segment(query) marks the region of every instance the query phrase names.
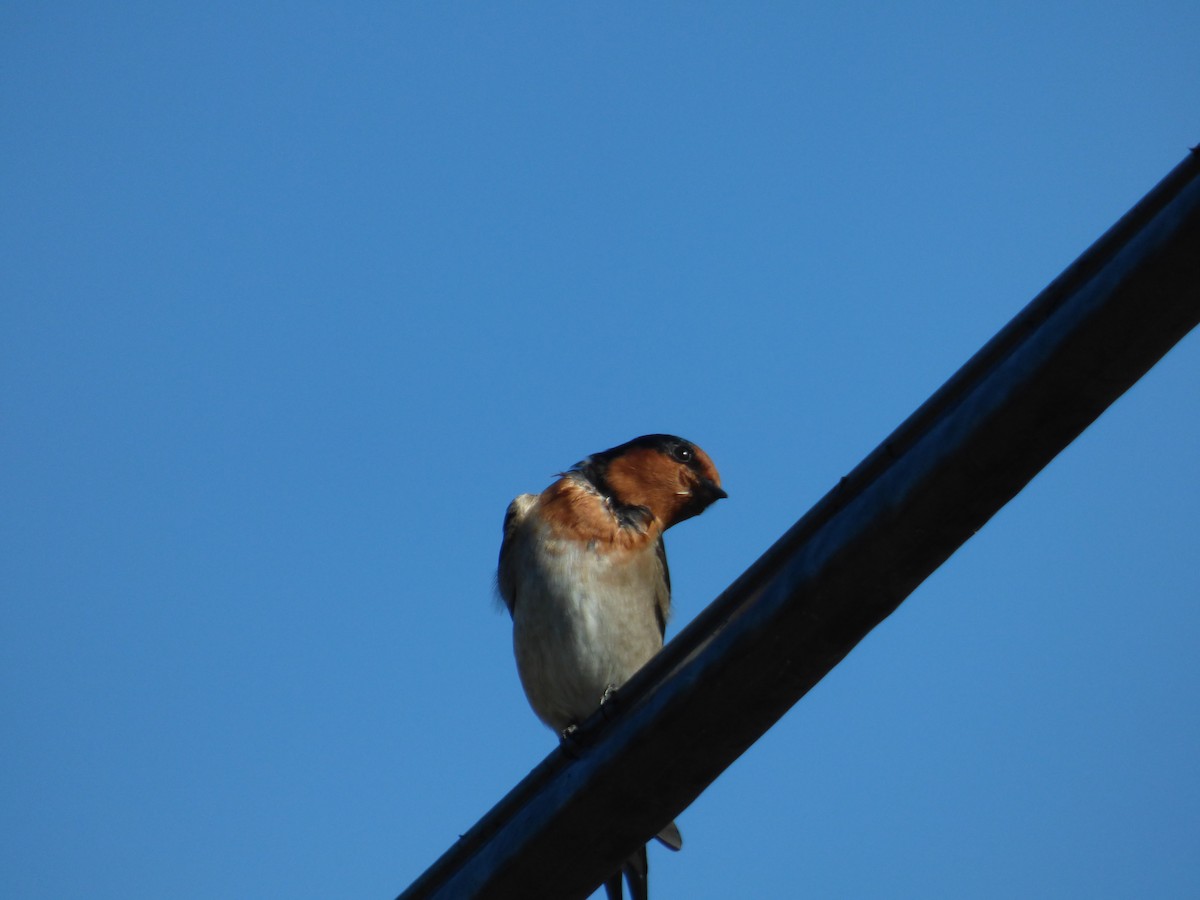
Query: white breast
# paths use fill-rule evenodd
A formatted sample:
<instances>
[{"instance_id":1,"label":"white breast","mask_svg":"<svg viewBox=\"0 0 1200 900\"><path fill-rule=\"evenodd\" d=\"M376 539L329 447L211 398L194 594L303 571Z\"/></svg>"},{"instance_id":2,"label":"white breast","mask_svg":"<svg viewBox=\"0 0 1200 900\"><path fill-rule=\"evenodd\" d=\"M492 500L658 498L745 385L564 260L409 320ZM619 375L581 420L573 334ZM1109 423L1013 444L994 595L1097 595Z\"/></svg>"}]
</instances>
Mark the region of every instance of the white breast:
<instances>
[{"instance_id":1,"label":"white breast","mask_svg":"<svg viewBox=\"0 0 1200 900\"><path fill-rule=\"evenodd\" d=\"M514 611L514 647L519 673L529 701L540 718L557 731L582 721L596 709L607 688L620 686L662 647L662 638L656 611L657 594L665 589L663 570L654 546L618 556L601 552L577 542L553 539L536 532L523 541L518 557L513 560L518 593Z\"/></svg>"}]
</instances>

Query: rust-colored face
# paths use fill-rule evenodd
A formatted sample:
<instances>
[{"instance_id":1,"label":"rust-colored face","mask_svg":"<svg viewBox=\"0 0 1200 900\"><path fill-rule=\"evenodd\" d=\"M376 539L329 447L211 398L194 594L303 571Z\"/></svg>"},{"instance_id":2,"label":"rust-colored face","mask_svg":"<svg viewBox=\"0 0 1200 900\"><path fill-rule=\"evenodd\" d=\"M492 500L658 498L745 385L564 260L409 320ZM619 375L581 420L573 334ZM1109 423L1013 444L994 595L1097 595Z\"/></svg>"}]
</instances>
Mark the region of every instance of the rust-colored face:
<instances>
[{"instance_id":1,"label":"rust-colored face","mask_svg":"<svg viewBox=\"0 0 1200 900\"><path fill-rule=\"evenodd\" d=\"M627 550L638 550L657 540L667 528L699 514L717 500L728 496L721 486L719 473L707 453L689 442L671 435L647 435L586 458L539 495L540 516L563 534L584 542L598 542Z\"/></svg>"},{"instance_id":2,"label":"rust-colored face","mask_svg":"<svg viewBox=\"0 0 1200 900\"><path fill-rule=\"evenodd\" d=\"M598 456L606 463L602 477L614 500L625 505L646 507L661 522L664 529L699 514L715 501L728 496L721 486L720 476L710 457L700 448L682 439L667 435L653 435L640 438Z\"/></svg>"}]
</instances>

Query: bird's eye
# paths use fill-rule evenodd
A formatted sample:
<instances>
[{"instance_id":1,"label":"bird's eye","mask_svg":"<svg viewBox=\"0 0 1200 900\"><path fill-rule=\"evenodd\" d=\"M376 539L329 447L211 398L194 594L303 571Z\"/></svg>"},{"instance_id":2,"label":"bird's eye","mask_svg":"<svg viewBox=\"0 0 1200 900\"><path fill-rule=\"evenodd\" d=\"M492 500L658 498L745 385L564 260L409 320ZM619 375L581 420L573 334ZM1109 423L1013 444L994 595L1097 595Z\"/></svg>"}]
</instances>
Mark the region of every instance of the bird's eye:
<instances>
[{"instance_id":1,"label":"bird's eye","mask_svg":"<svg viewBox=\"0 0 1200 900\"><path fill-rule=\"evenodd\" d=\"M672 453L673 457L678 461L682 463L689 463L694 457L693 449L689 446L680 444L673 448Z\"/></svg>"}]
</instances>

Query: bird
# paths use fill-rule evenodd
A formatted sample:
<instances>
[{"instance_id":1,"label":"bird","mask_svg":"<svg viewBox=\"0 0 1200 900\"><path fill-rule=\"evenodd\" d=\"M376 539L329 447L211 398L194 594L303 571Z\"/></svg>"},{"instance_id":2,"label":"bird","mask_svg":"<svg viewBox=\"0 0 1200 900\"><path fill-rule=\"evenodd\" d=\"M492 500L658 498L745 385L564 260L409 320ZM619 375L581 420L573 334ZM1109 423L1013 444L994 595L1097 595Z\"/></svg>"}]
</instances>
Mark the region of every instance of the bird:
<instances>
[{"instance_id":1,"label":"bird","mask_svg":"<svg viewBox=\"0 0 1200 900\"><path fill-rule=\"evenodd\" d=\"M565 740L661 648L671 608L670 578L663 540L665 530L700 513L727 495L712 459L696 444L674 435L649 433L585 458L564 472L540 494L521 494L512 501L505 514L497 575L498 592L513 620L513 647L520 681L535 715ZM605 884L609 900L622 900L622 872L634 900L647 899L647 859L644 845ZM675 851L681 848L683 839L673 821L656 838Z\"/></svg>"}]
</instances>

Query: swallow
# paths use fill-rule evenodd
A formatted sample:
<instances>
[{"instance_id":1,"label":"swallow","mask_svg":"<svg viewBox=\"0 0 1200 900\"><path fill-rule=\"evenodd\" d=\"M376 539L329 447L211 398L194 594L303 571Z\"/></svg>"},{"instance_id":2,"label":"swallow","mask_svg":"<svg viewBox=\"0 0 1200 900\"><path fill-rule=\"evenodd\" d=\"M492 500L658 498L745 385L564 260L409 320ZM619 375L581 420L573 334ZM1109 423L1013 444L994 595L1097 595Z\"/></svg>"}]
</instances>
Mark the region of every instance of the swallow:
<instances>
[{"instance_id":1,"label":"swallow","mask_svg":"<svg viewBox=\"0 0 1200 900\"><path fill-rule=\"evenodd\" d=\"M513 645L519 677L534 714L564 739L660 650L671 609L670 579L663 540L665 530L699 514L726 494L712 459L697 445L674 435L653 433L584 458L539 494L521 494L512 501L505 516L497 577L498 591L513 620ZM647 900L647 860L644 846L605 885L610 900L622 898L622 870L634 900ZM675 851L683 845L679 830L672 822L656 837Z\"/></svg>"}]
</instances>

